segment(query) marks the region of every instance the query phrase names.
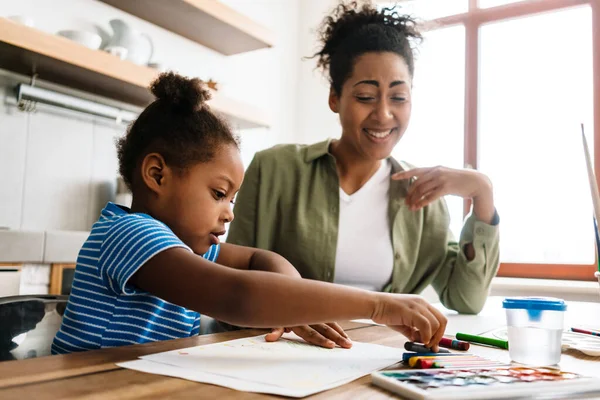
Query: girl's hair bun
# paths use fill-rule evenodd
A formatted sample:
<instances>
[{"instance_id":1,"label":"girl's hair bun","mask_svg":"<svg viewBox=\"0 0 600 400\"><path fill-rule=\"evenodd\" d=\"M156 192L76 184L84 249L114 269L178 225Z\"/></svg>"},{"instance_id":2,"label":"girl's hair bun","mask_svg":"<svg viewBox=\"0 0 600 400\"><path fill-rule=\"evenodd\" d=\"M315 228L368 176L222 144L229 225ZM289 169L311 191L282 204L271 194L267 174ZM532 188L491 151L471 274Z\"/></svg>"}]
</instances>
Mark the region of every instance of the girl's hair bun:
<instances>
[{"instance_id":1,"label":"girl's hair bun","mask_svg":"<svg viewBox=\"0 0 600 400\"><path fill-rule=\"evenodd\" d=\"M194 112L200 110L211 97L211 93L205 85L203 81L197 78L188 78L177 74L173 72L161 73L156 80L150 86L151 91L163 105L167 105L174 110L182 112Z\"/></svg>"}]
</instances>

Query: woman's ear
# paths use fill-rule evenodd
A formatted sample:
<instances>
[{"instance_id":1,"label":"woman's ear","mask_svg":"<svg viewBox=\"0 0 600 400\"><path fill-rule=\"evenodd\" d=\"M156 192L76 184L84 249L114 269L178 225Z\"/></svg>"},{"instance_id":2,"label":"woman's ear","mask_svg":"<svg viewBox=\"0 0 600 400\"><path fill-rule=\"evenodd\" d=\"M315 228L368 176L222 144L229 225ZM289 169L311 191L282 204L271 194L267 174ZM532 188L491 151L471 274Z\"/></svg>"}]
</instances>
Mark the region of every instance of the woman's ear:
<instances>
[{"instance_id":1,"label":"woman's ear","mask_svg":"<svg viewBox=\"0 0 600 400\"><path fill-rule=\"evenodd\" d=\"M329 106L332 112L337 113L339 112L339 98L333 87L330 87L329 96L329 101L328 99Z\"/></svg>"},{"instance_id":2,"label":"woman's ear","mask_svg":"<svg viewBox=\"0 0 600 400\"><path fill-rule=\"evenodd\" d=\"M165 178L170 172L163 157L158 153L149 153L143 158L141 166L141 174L142 180L147 188L151 191L157 194L163 190L165 183Z\"/></svg>"}]
</instances>

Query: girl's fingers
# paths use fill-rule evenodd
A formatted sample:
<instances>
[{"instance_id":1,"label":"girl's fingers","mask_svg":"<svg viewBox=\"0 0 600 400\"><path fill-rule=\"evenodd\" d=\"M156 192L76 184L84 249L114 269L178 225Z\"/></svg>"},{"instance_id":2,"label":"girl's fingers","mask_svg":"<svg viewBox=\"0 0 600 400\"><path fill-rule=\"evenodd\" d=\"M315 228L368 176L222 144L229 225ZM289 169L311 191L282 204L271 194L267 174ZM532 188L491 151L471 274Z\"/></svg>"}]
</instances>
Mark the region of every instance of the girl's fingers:
<instances>
[{"instance_id":1,"label":"girl's fingers","mask_svg":"<svg viewBox=\"0 0 600 400\"><path fill-rule=\"evenodd\" d=\"M433 334L431 323L430 319L425 316L420 310L415 310L412 318L411 325L419 331L422 343L426 344L430 341Z\"/></svg>"},{"instance_id":2,"label":"girl's fingers","mask_svg":"<svg viewBox=\"0 0 600 400\"><path fill-rule=\"evenodd\" d=\"M421 313L429 322L431 329L431 334L428 336L430 340L425 341L425 337L422 337L423 343L429 346L434 342L435 335L438 331L440 326L440 322L437 316L433 314L429 308L426 308L421 311Z\"/></svg>"},{"instance_id":3,"label":"girl's fingers","mask_svg":"<svg viewBox=\"0 0 600 400\"><path fill-rule=\"evenodd\" d=\"M327 325L334 329L344 337L349 339L349 337L339 324L335 323L327 323Z\"/></svg>"},{"instance_id":4,"label":"girl's fingers","mask_svg":"<svg viewBox=\"0 0 600 400\"><path fill-rule=\"evenodd\" d=\"M293 328L292 327L293 332L309 343L312 344L327 348L335 348L336 343L320 333L316 330L309 326L298 326ZM333 332L334 332L332 328L328 328Z\"/></svg>"},{"instance_id":5,"label":"girl's fingers","mask_svg":"<svg viewBox=\"0 0 600 400\"><path fill-rule=\"evenodd\" d=\"M265 341L270 342L274 342L278 340L283 334L284 332L284 328L273 328L271 332L265 336Z\"/></svg>"},{"instance_id":6,"label":"girl's fingers","mask_svg":"<svg viewBox=\"0 0 600 400\"><path fill-rule=\"evenodd\" d=\"M332 341L338 345L343 348L348 348L352 347L352 342L337 331L328 324L318 324L310 326L318 332L324 337Z\"/></svg>"},{"instance_id":7,"label":"girl's fingers","mask_svg":"<svg viewBox=\"0 0 600 400\"><path fill-rule=\"evenodd\" d=\"M431 343L434 343L436 348L436 353L439 349L438 343L444 335L447 324L447 319L437 308L430 306L429 309L432 314L436 317L440 324L431 341Z\"/></svg>"}]
</instances>

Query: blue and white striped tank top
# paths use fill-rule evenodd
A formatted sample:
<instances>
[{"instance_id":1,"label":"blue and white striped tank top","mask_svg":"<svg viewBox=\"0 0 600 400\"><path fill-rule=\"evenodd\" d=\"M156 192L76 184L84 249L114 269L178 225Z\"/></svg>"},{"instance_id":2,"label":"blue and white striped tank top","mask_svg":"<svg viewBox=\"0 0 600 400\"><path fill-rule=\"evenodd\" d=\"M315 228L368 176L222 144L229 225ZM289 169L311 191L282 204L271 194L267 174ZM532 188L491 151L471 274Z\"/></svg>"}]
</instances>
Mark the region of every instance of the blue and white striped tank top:
<instances>
[{"instance_id":1,"label":"blue and white striped tank top","mask_svg":"<svg viewBox=\"0 0 600 400\"><path fill-rule=\"evenodd\" d=\"M52 354L58 354L187 337L199 334L200 317L198 313L165 301L127 284L130 277L153 256L169 248L182 247L191 251L166 225L146 214L130 213L116 204L110 203L102 210L99 220L93 225L90 235L79 253L70 295L61 326L52 344ZM218 258L219 246L213 245L203 257L214 262Z\"/></svg>"}]
</instances>

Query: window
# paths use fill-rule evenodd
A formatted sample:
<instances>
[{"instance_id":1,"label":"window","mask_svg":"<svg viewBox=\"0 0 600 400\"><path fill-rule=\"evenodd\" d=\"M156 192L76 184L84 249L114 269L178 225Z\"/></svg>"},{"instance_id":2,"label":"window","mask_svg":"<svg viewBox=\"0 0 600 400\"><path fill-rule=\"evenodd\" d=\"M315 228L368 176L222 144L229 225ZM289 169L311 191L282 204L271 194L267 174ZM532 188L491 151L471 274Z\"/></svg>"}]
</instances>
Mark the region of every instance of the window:
<instances>
[{"instance_id":1,"label":"window","mask_svg":"<svg viewBox=\"0 0 600 400\"><path fill-rule=\"evenodd\" d=\"M593 212L581 139L580 122L584 123L590 152L594 158L594 138L600 138L600 40L592 41L600 29L600 0L408 0L401 3L402 11L426 20L436 19L433 24L424 24L425 41L419 50L415 68L412 122L393 156L423 166L440 164L455 167L470 164L490 176L495 186L495 200L502 220L501 263L499 275L506 276L595 280L593 273L598 268L592 218ZM456 235L461 228L461 199L447 198L452 220L451 229Z\"/></svg>"},{"instance_id":2,"label":"window","mask_svg":"<svg viewBox=\"0 0 600 400\"><path fill-rule=\"evenodd\" d=\"M414 15L423 20L428 20L435 19L457 14L466 13L468 10L468 0L406 0L402 2L381 2L379 5L380 8L392 6L397 3L400 7L400 13Z\"/></svg>"},{"instance_id":3,"label":"window","mask_svg":"<svg viewBox=\"0 0 600 400\"><path fill-rule=\"evenodd\" d=\"M394 157L422 167L442 165L454 168L462 168L464 160L464 93L465 31L463 26L453 26L425 33L423 42L416 53L415 70L413 85L413 108L410 124L404 136L393 152ZM446 197L451 219L451 230L458 239L463 221L463 202L461 198L450 196ZM435 110L435 118L432 118L432 110Z\"/></svg>"},{"instance_id":4,"label":"window","mask_svg":"<svg viewBox=\"0 0 600 400\"><path fill-rule=\"evenodd\" d=\"M479 7L482 8L486 8L504 5L523 1L525 0L478 0L479 2Z\"/></svg>"},{"instance_id":5,"label":"window","mask_svg":"<svg viewBox=\"0 0 600 400\"><path fill-rule=\"evenodd\" d=\"M496 201L502 219L501 263L499 275L508 276L594 280L593 272L597 269L592 218L592 209L579 127L581 121L585 124L588 143L593 154L594 139L600 137L600 40L591 40L600 30L600 0L470 0L466 3L447 1L433 13L421 2L408 1L407 10L424 19L436 19L435 24L424 24L430 44L424 44L423 53L416 70L413 121L397 152L405 159L421 164L443 164L454 166L458 164L451 156L438 154L436 145L427 155L414 137L436 143L447 137L435 132L440 120L450 111L462 121L449 119L448 130L454 138L462 122L464 134L464 151L452 147L452 153L464 155L464 163L473 165L490 176L494 182ZM457 88L447 82L439 83L430 77L436 70L448 71L448 77L464 84L464 114L454 106L431 99L448 95L448 87L455 94ZM464 57L462 67L444 58L444 52L453 46L436 39L435 31L441 36L463 30L463 36L453 39L465 46ZM455 206L451 205L453 232L457 230ZM462 68L466 79L459 78L458 68Z\"/></svg>"},{"instance_id":6,"label":"window","mask_svg":"<svg viewBox=\"0 0 600 400\"><path fill-rule=\"evenodd\" d=\"M588 143L593 150L592 19L591 7L585 6L483 25L480 29L480 65L478 151L478 168L493 179L495 190L495 201L502 218L501 262L516 263L567 264L593 265L595 259L595 246L592 217L593 213L580 131L580 123L585 122Z\"/></svg>"}]
</instances>

